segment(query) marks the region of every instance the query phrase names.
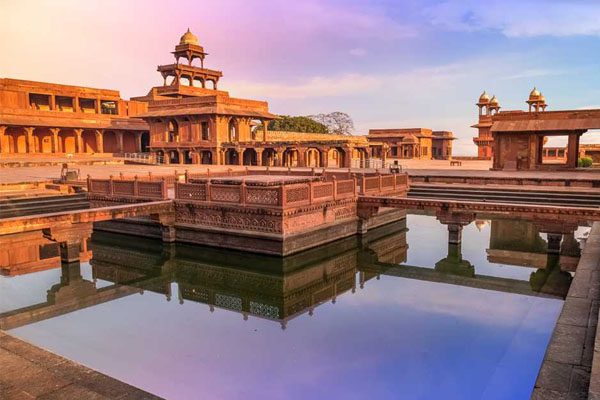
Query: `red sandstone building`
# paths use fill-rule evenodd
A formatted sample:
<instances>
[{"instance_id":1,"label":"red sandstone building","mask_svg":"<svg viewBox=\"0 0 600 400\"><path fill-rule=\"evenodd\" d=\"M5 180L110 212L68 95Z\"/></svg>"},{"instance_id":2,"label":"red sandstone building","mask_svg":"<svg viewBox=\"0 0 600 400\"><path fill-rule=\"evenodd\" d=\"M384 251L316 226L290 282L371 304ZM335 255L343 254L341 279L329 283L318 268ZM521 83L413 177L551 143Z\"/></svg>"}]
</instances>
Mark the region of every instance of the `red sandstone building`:
<instances>
[{"instance_id":1,"label":"red sandstone building","mask_svg":"<svg viewBox=\"0 0 600 400\"><path fill-rule=\"evenodd\" d=\"M385 165L387 159L446 159L451 157L453 135L449 131L434 132L424 128L410 129L371 130L368 136L359 136L267 131L267 123L278 117L269 112L268 102L230 97L228 92L217 89L223 75L221 71L206 68L204 64L207 54L196 37L188 29L172 53L175 59L173 63L159 66L157 70L163 78L162 86L153 87L147 95L123 101L118 91L0 78L0 155L43 154L152 153L159 162L183 164L212 164L305 167L344 167L372 165L370 159L377 159L376 165Z\"/></svg>"},{"instance_id":2,"label":"red sandstone building","mask_svg":"<svg viewBox=\"0 0 600 400\"><path fill-rule=\"evenodd\" d=\"M140 152L145 150L149 141L147 124L141 119L132 117L146 110L146 103L122 100L118 91L9 79L0 79L0 154L40 154L107 153Z\"/></svg>"}]
</instances>

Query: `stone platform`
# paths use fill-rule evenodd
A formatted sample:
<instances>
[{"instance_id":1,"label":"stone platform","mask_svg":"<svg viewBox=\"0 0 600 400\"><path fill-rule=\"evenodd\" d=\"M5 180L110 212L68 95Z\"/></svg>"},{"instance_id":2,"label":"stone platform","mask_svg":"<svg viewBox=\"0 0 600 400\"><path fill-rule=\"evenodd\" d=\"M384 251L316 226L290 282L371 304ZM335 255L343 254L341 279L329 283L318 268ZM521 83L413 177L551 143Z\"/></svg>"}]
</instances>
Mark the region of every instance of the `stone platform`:
<instances>
[{"instance_id":1,"label":"stone platform","mask_svg":"<svg viewBox=\"0 0 600 400\"><path fill-rule=\"evenodd\" d=\"M4 400L47 399L67 400L94 399L98 400L107 399L160 399L160 397L151 394L69 360L29 344L6 333L0 331L0 363L2 370L0 377L0 398Z\"/></svg>"}]
</instances>

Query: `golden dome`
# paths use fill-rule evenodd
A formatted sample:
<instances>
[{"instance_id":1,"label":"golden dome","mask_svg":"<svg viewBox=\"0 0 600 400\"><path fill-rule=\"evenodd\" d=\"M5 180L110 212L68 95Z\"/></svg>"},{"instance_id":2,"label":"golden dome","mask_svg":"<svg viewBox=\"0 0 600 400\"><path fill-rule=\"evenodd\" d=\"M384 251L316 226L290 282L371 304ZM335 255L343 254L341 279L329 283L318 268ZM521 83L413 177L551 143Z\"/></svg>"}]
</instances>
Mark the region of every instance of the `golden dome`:
<instances>
[{"instance_id":1,"label":"golden dome","mask_svg":"<svg viewBox=\"0 0 600 400\"><path fill-rule=\"evenodd\" d=\"M183 45L186 44L199 45L199 42L197 36L196 36L192 33L191 32L189 28L188 29L185 34L181 36L179 45Z\"/></svg>"},{"instance_id":2,"label":"golden dome","mask_svg":"<svg viewBox=\"0 0 600 400\"><path fill-rule=\"evenodd\" d=\"M479 103L486 103L490 101L490 99L485 90L480 96L479 101Z\"/></svg>"},{"instance_id":3,"label":"golden dome","mask_svg":"<svg viewBox=\"0 0 600 400\"><path fill-rule=\"evenodd\" d=\"M545 103L546 100L545 99L544 95L540 93L539 101Z\"/></svg>"},{"instance_id":4,"label":"golden dome","mask_svg":"<svg viewBox=\"0 0 600 400\"><path fill-rule=\"evenodd\" d=\"M499 105L499 102L496 96L494 95L493 95L490 101L490 105L495 105L495 106Z\"/></svg>"},{"instance_id":5,"label":"golden dome","mask_svg":"<svg viewBox=\"0 0 600 400\"><path fill-rule=\"evenodd\" d=\"M529 96L529 100L539 100L539 98L541 95L541 93L534 87L532 91L531 91Z\"/></svg>"}]
</instances>

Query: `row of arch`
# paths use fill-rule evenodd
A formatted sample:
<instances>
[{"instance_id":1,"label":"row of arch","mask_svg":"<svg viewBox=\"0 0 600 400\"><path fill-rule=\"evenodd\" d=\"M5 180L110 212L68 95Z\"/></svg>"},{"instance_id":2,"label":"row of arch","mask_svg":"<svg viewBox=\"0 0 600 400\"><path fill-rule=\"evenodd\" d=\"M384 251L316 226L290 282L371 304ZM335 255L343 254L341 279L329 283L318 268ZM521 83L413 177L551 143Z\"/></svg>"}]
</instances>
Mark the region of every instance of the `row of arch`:
<instances>
[{"instance_id":1,"label":"row of arch","mask_svg":"<svg viewBox=\"0 0 600 400\"><path fill-rule=\"evenodd\" d=\"M183 86L198 87L209 89L217 90L217 79L199 77L186 74L182 74L178 76L169 74L164 76L164 86L170 86L178 84ZM167 82L167 80L170 76L172 79Z\"/></svg>"},{"instance_id":2,"label":"row of arch","mask_svg":"<svg viewBox=\"0 0 600 400\"><path fill-rule=\"evenodd\" d=\"M206 164L258 166L310 167L349 167L353 157L352 150L339 147L325 148L312 147L301 149L293 147L288 147L283 149L267 148L248 148L239 150L231 148L216 153L211 150L159 150L155 153L165 164ZM363 161L368 159L368 153L366 149L355 149L357 158Z\"/></svg>"},{"instance_id":3,"label":"row of arch","mask_svg":"<svg viewBox=\"0 0 600 400\"><path fill-rule=\"evenodd\" d=\"M123 131L103 130L87 130L66 128L32 127L6 127L3 134L0 138L0 151L5 154L42 153L46 154L61 153L108 153L131 152L142 152L149 144L149 136L147 132L140 133Z\"/></svg>"}]
</instances>

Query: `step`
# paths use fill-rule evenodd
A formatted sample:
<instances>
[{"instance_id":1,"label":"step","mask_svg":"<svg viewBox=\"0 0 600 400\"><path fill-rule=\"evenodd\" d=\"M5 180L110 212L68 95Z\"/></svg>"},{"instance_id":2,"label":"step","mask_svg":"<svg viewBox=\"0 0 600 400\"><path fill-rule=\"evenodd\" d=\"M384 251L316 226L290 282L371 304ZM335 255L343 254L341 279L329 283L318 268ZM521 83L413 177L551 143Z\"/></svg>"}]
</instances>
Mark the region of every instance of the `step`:
<instances>
[{"instance_id":1,"label":"step","mask_svg":"<svg viewBox=\"0 0 600 400\"><path fill-rule=\"evenodd\" d=\"M482 188L465 189L461 188L446 188L411 186L410 191L438 193L483 193L493 195L500 194L498 195L511 194L526 197L545 196L581 198L587 198L600 199L600 194L580 192L552 191L525 191L503 190L494 189L492 190L485 190Z\"/></svg>"},{"instance_id":2,"label":"step","mask_svg":"<svg viewBox=\"0 0 600 400\"><path fill-rule=\"evenodd\" d=\"M511 193L493 194L489 194L465 192L458 192L452 193L441 191L436 192L416 190L411 190L408 192L410 195L433 196L431 197L442 196L471 197L472 198L510 198L530 200L548 201L559 200L567 200L576 203L600 203L600 198L573 197L565 195L548 196L546 195L524 195Z\"/></svg>"},{"instance_id":3,"label":"step","mask_svg":"<svg viewBox=\"0 0 600 400\"><path fill-rule=\"evenodd\" d=\"M84 209L88 209L90 206L88 202L75 202L73 203L65 204L58 208L56 207L47 207L27 208L9 209L0 211L0 218L7 218L23 216L29 215L44 214L65 211L77 210Z\"/></svg>"},{"instance_id":4,"label":"step","mask_svg":"<svg viewBox=\"0 0 600 400\"><path fill-rule=\"evenodd\" d=\"M6 206L26 204L32 203L33 204L40 204L58 202L65 201L82 200L87 199L87 195L84 193L78 193L80 194L62 195L43 196L31 197L25 197L6 199L0 200L0 208Z\"/></svg>"}]
</instances>

